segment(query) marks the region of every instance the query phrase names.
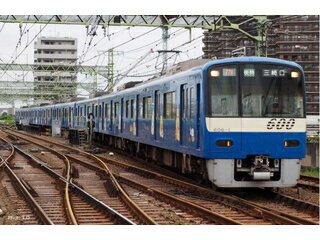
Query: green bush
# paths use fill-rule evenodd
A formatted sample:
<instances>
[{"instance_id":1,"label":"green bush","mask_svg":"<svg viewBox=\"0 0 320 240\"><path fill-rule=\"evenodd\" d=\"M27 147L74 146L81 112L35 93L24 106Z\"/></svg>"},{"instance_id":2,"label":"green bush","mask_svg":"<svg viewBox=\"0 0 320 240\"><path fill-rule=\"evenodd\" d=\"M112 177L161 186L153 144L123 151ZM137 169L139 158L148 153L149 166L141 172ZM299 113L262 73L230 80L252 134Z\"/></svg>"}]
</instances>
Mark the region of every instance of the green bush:
<instances>
[{"instance_id":1,"label":"green bush","mask_svg":"<svg viewBox=\"0 0 320 240\"><path fill-rule=\"evenodd\" d=\"M9 114L5 113L2 113L0 117L0 123L3 124L15 124L15 122L14 115Z\"/></svg>"}]
</instances>

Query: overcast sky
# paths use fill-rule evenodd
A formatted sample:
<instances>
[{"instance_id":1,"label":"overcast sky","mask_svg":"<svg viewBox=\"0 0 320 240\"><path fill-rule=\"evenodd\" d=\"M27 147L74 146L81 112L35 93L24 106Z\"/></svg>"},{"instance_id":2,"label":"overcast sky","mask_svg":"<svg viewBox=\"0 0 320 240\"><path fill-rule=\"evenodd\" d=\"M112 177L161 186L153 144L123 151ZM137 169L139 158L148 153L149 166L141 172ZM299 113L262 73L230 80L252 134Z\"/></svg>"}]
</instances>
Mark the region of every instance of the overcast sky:
<instances>
[{"instance_id":1,"label":"overcast sky","mask_svg":"<svg viewBox=\"0 0 320 240\"><path fill-rule=\"evenodd\" d=\"M19 24L7 23L6 24L0 23L0 55L1 61L7 63L11 61L21 54L15 61L17 63L28 63L32 64L34 59L34 44L32 40L36 35L46 37L72 37L78 39L78 58L82 55L83 65L108 65L107 54L96 57L101 52L115 47L115 51L119 51L114 58L116 74L125 72L135 64L143 56L148 55L136 68L131 71L128 75L133 76L144 74L149 75L156 71L155 66L158 65L159 70L163 61L161 56L159 57L157 52L147 54L152 48L154 51L162 49L162 31L160 28L142 27L110 27L105 31L99 26L97 30L97 35L93 37L90 46L87 46L92 37L87 35L87 30L85 26L71 25L61 25L49 24L39 33L44 26L39 24L22 24L21 30ZM189 30L178 28L173 28L169 30L170 37L168 41L168 49L181 50L181 53L168 60L169 66L176 62L184 61L192 58L196 58L202 55L202 29L193 29L191 32L191 39ZM11 81L22 80L24 75L22 72L12 72L8 71L5 75L0 74L1 80ZM78 82L92 81L92 77L89 77L82 74L78 74ZM106 86L105 79L98 77L99 87L101 90ZM139 78L135 77L122 80L125 81L131 80L133 81L146 79L150 77ZM32 73L28 73L24 79L32 81L33 77ZM16 49L21 35L20 31L25 31L21 38L21 42ZM121 46L116 47L122 43L126 43ZM83 91L79 94L86 94ZM168 57L173 56L169 53ZM148 33L143 36L138 36ZM135 40L129 41L134 38Z\"/></svg>"}]
</instances>

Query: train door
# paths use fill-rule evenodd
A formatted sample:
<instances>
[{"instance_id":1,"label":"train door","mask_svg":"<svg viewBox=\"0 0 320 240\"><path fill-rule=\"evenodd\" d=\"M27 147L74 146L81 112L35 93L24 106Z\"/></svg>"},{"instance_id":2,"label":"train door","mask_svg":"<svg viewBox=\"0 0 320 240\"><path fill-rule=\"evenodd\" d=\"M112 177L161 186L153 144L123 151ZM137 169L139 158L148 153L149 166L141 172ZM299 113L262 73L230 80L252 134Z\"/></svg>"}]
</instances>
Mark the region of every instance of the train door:
<instances>
[{"instance_id":1,"label":"train door","mask_svg":"<svg viewBox=\"0 0 320 240\"><path fill-rule=\"evenodd\" d=\"M160 125L160 95L159 91L155 91L155 96L154 113L154 134L155 140L158 140L160 137L159 133Z\"/></svg>"},{"instance_id":2,"label":"train door","mask_svg":"<svg viewBox=\"0 0 320 240\"><path fill-rule=\"evenodd\" d=\"M186 84L182 85L181 84L180 92L181 96L180 94L180 144L185 146L188 145L189 129L188 122L189 118L188 113L188 102L189 89L188 89Z\"/></svg>"},{"instance_id":3,"label":"train door","mask_svg":"<svg viewBox=\"0 0 320 240\"><path fill-rule=\"evenodd\" d=\"M136 97L136 102L135 117L135 122L136 136L140 135L139 134L139 126L138 122L140 111L140 106L141 108L139 101L140 97L138 94Z\"/></svg>"},{"instance_id":4,"label":"train door","mask_svg":"<svg viewBox=\"0 0 320 240\"><path fill-rule=\"evenodd\" d=\"M70 128L71 120L71 115L70 117L71 111L71 107L69 106L68 105L66 109L67 113L67 123L68 121L67 125L68 123L67 127Z\"/></svg>"},{"instance_id":5,"label":"train door","mask_svg":"<svg viewBox=\"0 0 320 240\"><path fill-rule=\"evenodd\" d=\"M97 124L97 129L99 132L101 128L102 116L102 103L99 103L98 110L98 117L97 121L98 125Z\"/></svg>"},{"instance_id":6,"label":"train door","mask_svg":"<svg viewBox=\"0 0 320 240\"><path fill-rule=\"evenodd\" d=\"M71 114L70 112L71 118L71 122L70 125L71 123L71 128L74 128L74 107L71 107Z\"/></svg>"},{"instance_id":7,"label":"train door","mask_svg":"<svg viewBox=\"0 0 320 240\"><path fill-rule=\"evenodd\" d=\"M123 124L124 110L124 100L125 99L121 98L120 114L120 131L122 134L123 130L123 126L124 128Z\"/></svg>"},{"instance_id":8,"label":"train door","mask_svg":"<svg viewBox=\"0 0 320 240\"><path fill-rule=\"evenodd\" d=\"M196 87L196 109L195 107L196 113L195 112L196 118L196 128L195 132L196 140L196 148L199 149L200 147L200 91L200 84L197 84Z\"/></svg>"},{"instance_id":9,"label":"train door","mask_svg":"<svg viewBox=\"0 0 320 240\"><path fill-rule=\"evenodd\" d=\"M106 103L102 102L102 111L100 115L101 117L101 123L102 121L101 126L102 130L104 130L105 122L105 116L104 118L105 114L105 104Z\"/></svg>"}]
</instances>

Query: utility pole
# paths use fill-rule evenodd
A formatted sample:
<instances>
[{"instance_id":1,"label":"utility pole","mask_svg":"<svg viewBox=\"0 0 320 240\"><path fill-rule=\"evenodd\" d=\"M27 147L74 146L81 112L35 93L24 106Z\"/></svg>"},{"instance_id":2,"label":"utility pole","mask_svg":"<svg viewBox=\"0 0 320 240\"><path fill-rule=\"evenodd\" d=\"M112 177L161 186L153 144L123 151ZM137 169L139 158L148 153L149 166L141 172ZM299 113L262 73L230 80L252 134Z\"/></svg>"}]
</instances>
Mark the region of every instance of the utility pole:
<instances>
[{"instance_id":1,"label":"utility pole","mask_svg":"<svg viewBox=\"0 0 320 240\"><path fill-rule=\"evenodd\" d=\"M112 87L114 84L114 49L109 49L108 52L108 63L107 74L108 84L111 84Z\"/></svg>"},{"instance_id":2,"label":"utility pole","mask_svg":"<svg viewBox=\"0 0 320 240\"><path fill-rule=\"evenodd\" d=\"M168 60L167 54L168 52L168 40L170 36L168 32L168 27L164 26L166 27L162 27L162 34L163 48L162 55L163 63L162 72L165 72L167 68Z\"/></svg>"},{"instance_id":3,"label":"utility pole","mask_svg":"<svg viewBox=\"0 0 320 240\"><path fill-rule=\"evenodd\" d=\"M257 17L257 21L258 20L256 29L257 31L257 37L255 47L255 52L256 56L263 57L267 57L267 37L268 25L265 16L261 16L261 18Z\"/></svg>"}]
</instances>

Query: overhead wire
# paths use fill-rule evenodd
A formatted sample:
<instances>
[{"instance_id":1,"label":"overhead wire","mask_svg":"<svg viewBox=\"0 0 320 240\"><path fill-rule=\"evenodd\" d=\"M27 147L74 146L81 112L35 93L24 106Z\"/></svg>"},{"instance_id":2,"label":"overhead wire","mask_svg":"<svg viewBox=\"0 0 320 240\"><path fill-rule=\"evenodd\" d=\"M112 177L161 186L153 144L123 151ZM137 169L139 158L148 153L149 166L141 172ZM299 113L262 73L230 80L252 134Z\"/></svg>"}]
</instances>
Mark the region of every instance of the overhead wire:
<instances>
[{"instance_id":1,"label":"overhead wire","mask_svg":"<svg viewBox=\"0 0 320 240\"><path fill-rule=\"evenodd\" d=\"M7 70L7 68L9 64L13 64L21 55L29 46L37 36L39 36L41 33L52 20L54 16L52 16L43 27L44 28L40 28L40 30L33 38L30 42L31 43L28 43L12 61L11 63L9 62L4 69L4 72L0 78L1 79L6 72Z\"/></svg>"},{"instance_id":2,"label":"overhead wire","mask_svg":"<svg viewBox=\"0 0 320 240\"><path fill-rule=\"evenodd\" d=\"M187 45L191 43L195 44L194 43L194 41L195 41L203 37L202 33L201 35L193 39L192 40L179 45L180 46L177 46L171 49L174 50L175 50L179 48ZM159 57L157 56L155 57L151 58L153 59L149 59L146 61L144 61L137 65L136 67L138 67L142 65L144 65L156 59L157 58ZM166 59L169 60L174 57L174 56L178 54L179 53L175 53L173 54L169 57ZM116 78L120 76L123 76L123 72L122 72L115 76L115 78ZM160 72L154 71L153 72L156 74ZM152 71L148 71L144 73L148 73L152 72ZM164 61L162 61L159 65L163 64ZM131 76L135 76L135 77L138 75L128 75ZM145 77L145 75L142 75L142 77Z\"/></svg>"}]
</instances>

